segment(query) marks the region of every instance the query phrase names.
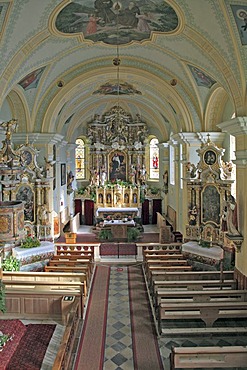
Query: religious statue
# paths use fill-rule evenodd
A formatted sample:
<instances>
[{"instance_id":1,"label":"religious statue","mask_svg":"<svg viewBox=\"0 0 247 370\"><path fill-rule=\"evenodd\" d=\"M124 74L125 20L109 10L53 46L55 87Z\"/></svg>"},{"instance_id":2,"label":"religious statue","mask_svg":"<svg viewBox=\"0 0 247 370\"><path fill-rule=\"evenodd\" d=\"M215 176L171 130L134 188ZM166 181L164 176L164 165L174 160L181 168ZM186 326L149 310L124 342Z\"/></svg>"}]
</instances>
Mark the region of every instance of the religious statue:
<instances>
[{"instance_id":1,"label":"religious statue","mask_svg":"<svg viewBox=\"0 0 247 370\"><path fill-rule=\"evenodd\" d=\"M239 232L237 229L237 205L235 198L230 194L228 194L226 203L227 207L226 222L227 220L227 234L236 236L241 234Z\"/></svg>"},{"instance_id":2,"label":"religious statue","mask_svg":"<svg viewBox=\"0 0 247 370\"><path fill-rule=\"evenodd\" d=\"M140 183L141 185L145 185L146 181L146 173L147 173L145 165L143 163L142 167L139 172L139 177Z\"/></svg>"},{"instance_id":3,"label":"religious statue","mask_svg":"<svg viewBox=\"0 0 247 370\"><path fill-rule=\"evenodd\" d=\"M74 175L73 175L72 171L69 171L67 179L67 189L72 189L72 184L74 179Z\"/></svg>"},{"instance_id":4,"label":"religious statue","mask_svg":"<svg viewBox=\"0 0 247 370\"><path fill-rule=\"evenodd\" d=\"M48 211L45 205L40 205L38 209L38 218L40 225L48 225L49 221L48 215Z\"/></svg>"},{"instance_id":5,"label":"religious statue","mask_svg":"<svg viewBox=\"0 0 247 370\"><path fill-rule=\"evenodd\" d=\"M104 186L106 181L107 181L107 174L104 168L103 168L101 172L100 185L103 186Z\"/></svg>"},{"instance_id":6,"label":"religious statue","mask_svg":"<svg viewBox=\"0 0 247 370\"><path fill-rule=\"evenodd\" d=\"M192 209L189 210L189 225L196 225L197 220L197 216L198 212L197 211L197 207L195 206L193 206Z\"/></svg>"},{"instance_id":7,"label":"religious statue","mask_svg":"<svg viewBox=\"0 0 247 370\"><path fill-rule=\"evenodd\" d=\"M129 181L134 185L136 182L136 170L134 165L132 164L130 165L129 176Z\"/></svg>"}]
</instances>

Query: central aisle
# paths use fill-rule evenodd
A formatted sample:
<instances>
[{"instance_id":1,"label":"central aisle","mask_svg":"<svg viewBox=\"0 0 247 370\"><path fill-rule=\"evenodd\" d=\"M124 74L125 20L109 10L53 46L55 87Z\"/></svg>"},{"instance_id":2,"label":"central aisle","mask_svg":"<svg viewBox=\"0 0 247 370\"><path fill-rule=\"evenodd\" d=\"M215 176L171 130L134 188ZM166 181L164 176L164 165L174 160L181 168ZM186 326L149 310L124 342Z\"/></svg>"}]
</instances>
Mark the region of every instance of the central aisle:
<instances>
[{"instance_id":1,"label":"central aisle","mask_svg":"<svg viewBox=\"0 0 247 370\"><path fill-rule=\"evenodd\" d=\"M142 266L115 266L101 265L96 267L81 337L79 341L78 352L76 360L74 370L88 369L90 363L90 370L163 370L163 367L158 347L158 343L155 331L142 271Z\"/></svg>"}]
</instances>

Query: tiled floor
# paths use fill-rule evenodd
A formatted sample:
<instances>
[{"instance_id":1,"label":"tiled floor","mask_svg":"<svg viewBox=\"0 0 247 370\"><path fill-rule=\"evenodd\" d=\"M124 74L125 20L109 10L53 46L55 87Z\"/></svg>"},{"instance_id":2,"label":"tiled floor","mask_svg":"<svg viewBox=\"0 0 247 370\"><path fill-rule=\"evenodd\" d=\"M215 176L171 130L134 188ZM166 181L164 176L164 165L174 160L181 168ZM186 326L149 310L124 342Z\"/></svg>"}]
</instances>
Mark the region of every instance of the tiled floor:
<instances>
[{"instance_id":1,"label":"tiled floor","mask_svg":"<svg viewBox=\"0 0 247 370\"><path fill-rule=\"evenodd\" d=\"M127 267L119 266L111 267L109 291L108 313L107 322L105 353L105 360L104 369L107 370L121 369L125 370L129 370L133 369L133 361L130 316L129 303L128 280Z\"/></svg>"}]
</instances>

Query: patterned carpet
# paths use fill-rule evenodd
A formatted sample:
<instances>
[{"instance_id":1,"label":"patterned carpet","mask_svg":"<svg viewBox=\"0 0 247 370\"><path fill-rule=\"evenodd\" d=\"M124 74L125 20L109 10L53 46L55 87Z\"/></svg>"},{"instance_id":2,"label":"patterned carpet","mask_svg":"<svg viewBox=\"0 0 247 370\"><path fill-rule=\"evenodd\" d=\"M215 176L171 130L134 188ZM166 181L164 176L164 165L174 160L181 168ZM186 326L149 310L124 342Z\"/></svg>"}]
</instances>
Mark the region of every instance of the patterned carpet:
<instances>
[{"instance_id":1,"label":"patterned carpet","mask_svg":"<svg viewBox=\"0 0 247 370\"><path fill-rule=\"evenodd\" d=\"M41 366L48 346L56 326L52 324L30 324L26 326L19 320L0 320L0 329L3 333L13 335L13 340L8 342L1 353L0 370L39 370Z\"/></svg>"}]
</instances>

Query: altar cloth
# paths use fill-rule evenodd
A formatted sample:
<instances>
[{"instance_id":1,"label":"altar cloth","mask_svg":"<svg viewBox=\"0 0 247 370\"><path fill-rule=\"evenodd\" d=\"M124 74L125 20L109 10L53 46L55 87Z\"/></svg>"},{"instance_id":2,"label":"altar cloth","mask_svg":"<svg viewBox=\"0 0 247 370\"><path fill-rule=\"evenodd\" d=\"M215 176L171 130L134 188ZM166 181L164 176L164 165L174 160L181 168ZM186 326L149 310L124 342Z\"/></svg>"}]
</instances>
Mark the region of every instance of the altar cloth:
<instances>
[{"instance_id":1,"label":"altar cloth","mask_svg":"<svg viewBox=\"0 0 247 370\"><path fill-rule=\"evenodd\" d=\"M99 213L116 213L120 212L122 213L131 212L135 212L137 215L137 217L139 213L139 209L136 207L99 207L96 212L96 216L99 216Z\"/></svg>"},{"instance_id":2,"label":"altar cloth","mask_svg":"<svg viewBox=\"0 0 247 370\"><path fill-rule=\"evenodd\" d=\"M29 248L23 248L17 247L12 249L13 256L20 260L22 265L27 264L45 259L49 259L50 258L54 255L55 251L55 247L54 243L47 241L41 241L41 245L39 247Z\"/></svg>"},{"instance_id":3,"label":"altar cloth","mask_svg":"<svg viewBox=\"0 0 247 370\"><path fill-rule=\"evenodd\" d=\"M200 246L197 241L189 241L191 242L184 243L182 246L182 252L184 252L212 259L217 260L219 261L223 259L223 250L221 247L217 246L213 246L208 248Z\"/></svg>"},{"instance_id":4,"label":"altar cloth","mask_svg":"<svg viewBox=\"0 0 247 370\"><path fill-rule=\"evenodd\" d=\"M125 221L119 220L113 220L113 222L111 221L104 220L103 225L106 226L124 225L129 226L135 226L135 224L134 220L123 222Z\"/></svg>"}]
</instances>

